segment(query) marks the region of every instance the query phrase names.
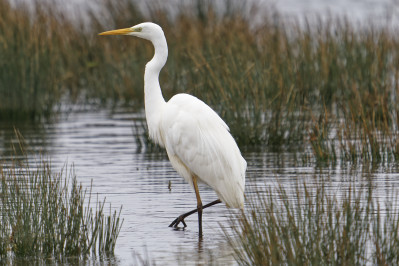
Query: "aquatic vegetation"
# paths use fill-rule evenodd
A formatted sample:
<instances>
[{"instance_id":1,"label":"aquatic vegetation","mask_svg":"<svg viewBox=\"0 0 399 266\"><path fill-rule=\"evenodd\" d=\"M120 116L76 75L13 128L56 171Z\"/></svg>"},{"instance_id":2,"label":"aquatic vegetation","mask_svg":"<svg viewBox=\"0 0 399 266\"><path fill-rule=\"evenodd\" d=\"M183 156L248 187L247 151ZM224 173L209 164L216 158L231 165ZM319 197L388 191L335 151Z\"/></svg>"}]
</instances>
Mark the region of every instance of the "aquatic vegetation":
<instances>
[{"instance_id":1,"label":"aquatic vegetation","mask_svg":"<svg viewBox=\"0 0 399 266\"><path fill-rule=\"evenodd\" d=\"M56 39L61 37L54 26L54 22L55 18L46 16L42 12L38 12L37 16L30 18L29 14L26 8L22 8L17 10L11 8L8 1L0 1L0 96L1 100L0 111L0 119L32 119L39 115L48 115L54 111L52 109L59 99L60 95L58 79L59 79L59 65L62 59L60 56L55 56L59 51L59 45Z\"/></svg>"},{"instance_id":2,"label":"aquatic vegetation","mask_svg":"<svg viewBox=\"0 0 399 266\"><path fill-rule=\"evenodd\" d=\"M142 79L125 78L133 71L138 70L138 61L120 61L124 58L123 53L114 52L110 53L111 48L109 43L94 42L92 38L97 38L96 22L94 16L90 33L85 31L82 25L67 19L61 11L51 4L46 4L39 1L34 1L28 6L21 2L14 9L7 0L0 0L0 120L40 120L44 118L50 118L56 113L62 101L72 104L76 101L98 102L119 101L123 99L139 99L143 94L141 89L138 96L134 87L142 87ZM123 71L118 71L121 69L130 69ZM139 84L135 84L136 79ZM144 53L135 51L139 54Z\"/></svg>"},{"instance_id":3,"label":"aquatic vegetation","mask_svg":"<svg viewBox=\"0 0 399 266\"><path fill-rule=\"evenodd\" d=\"M120 211L110 211L106 215L105 200L95 202L95 208L92 204L92 197L91 190L84 189L78 183L72 168L69 172L66 167L57 174L52 171L48 162L42 160L33 166L16 162L12 165L1 165L0 170L1 179L0 200L0 261L10 258L32 258L64 260L70 257L84 258L91 254L98 256L112 256L123 221L120 217Z\"/></svg>"},{"instance_id":4,"label":"aquatic vegetation","mask_svg":"<svg viewBox=\"0 0 399 266\"><path fill-rule=\"evenodd\" d=\"M391 188L390 192L392 196L383 203L379 202L375 194L373 185L369 184L360 189L356 186L340 189L335 193L328 189L325 180L311 185L297 184L292 187L269 187L266 191L250 194L247 210L241 217L230 220L236 236L225 234L234 250L234 255L239 265L272 265L281 264L304 265L308 264L327 265L364 265L369 263L376 264L395 264L399 262L398 249L399 233L397 229L399 224L399 212L397 208L397 190Z\"/></svg>"}]
</instances>

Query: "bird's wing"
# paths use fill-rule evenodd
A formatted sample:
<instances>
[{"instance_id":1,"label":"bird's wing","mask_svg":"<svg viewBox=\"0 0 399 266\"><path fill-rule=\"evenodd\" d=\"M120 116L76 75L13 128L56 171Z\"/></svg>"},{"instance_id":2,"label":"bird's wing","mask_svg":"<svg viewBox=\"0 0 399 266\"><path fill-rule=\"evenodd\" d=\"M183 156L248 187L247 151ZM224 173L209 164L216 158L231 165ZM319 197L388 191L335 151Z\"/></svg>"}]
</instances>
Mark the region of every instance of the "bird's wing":
<instances>
[{"instance_id":1,"label":"bird's wing","mask_svg":"<svg viewBox=\"0 0 399 266\"><path fill-rule=\"evenodd\" d=\"M245 182L245 177L246 163L242 156L233 138L228 131L228 127L222 119L208 106L203 102L195 97L187 94L178 94L169 101L162 115L162 132L166 149L173 166L185 179L191 183L189 174L193 173L203 182L212 187L216 192L221 200L225 202L228 206L242 208L243 204L243 197Z\"/></svg>"}]
</instances>

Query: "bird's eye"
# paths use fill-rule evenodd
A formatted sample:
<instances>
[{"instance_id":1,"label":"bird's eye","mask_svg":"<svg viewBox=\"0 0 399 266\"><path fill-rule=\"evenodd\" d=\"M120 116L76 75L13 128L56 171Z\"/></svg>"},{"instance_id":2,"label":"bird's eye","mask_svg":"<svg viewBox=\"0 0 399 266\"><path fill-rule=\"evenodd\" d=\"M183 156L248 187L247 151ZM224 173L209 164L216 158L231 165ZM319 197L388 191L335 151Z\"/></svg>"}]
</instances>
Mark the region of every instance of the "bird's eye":
<instances>
[{"instance_id":1,"label":"bird's eye","mask_svg":"<svg viewBox=\"0 0 399 266\"><path fill-rule=\"evenodd\" d=\"M142 27L137 27L139 28L135 28L134 31L137 32L141 32L142 31Z\"/></svg>"}]
</instances>

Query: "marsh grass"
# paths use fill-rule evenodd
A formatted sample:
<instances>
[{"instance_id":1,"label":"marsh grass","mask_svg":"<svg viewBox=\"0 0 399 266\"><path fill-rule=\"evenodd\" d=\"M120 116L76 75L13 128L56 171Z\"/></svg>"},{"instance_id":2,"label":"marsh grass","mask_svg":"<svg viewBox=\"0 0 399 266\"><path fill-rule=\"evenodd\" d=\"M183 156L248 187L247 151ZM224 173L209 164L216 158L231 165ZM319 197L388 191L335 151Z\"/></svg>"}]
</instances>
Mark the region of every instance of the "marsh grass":
<instances>
[{"instance_id":1,"label":"marsh grass","mask_svg":"<svg viewBox=\"0 0 399 266\"><path fill-rule=\"evenodd\" d=\"M85 31L82 22L73 22L65 17L63 13L51 4L38 1L33 1L29 7L21 3L16 8L12 8L7 0L0 0L0 95L1 99L0 112L0 120L40 120L51 117L57 111L61 101L65 100L72 103L78 100L90 102L115 102L142 98L143 92L135 88L142 88L142 79L125 78L132 72L138 71L140 63L132 57L113 50L109 42L98 42L97 34L100 30L96 18L92 16L92 28L90 32ZM133 46L132 50L142 55L144 50L137 51ZM120 48L126 47L126 42L120 42ZM104 8L108 4L104 0Z\"/></svg>"},{"instance_id":2,"label":"marsh grass","mask_svg":"<svg viewBox=\"0 0 399 266\"><path fill-rule=\"evenodd\" d=\"M53 172L48 162L42 160L32 167L19 161L9 165L1 165L0 172L1 177L0 212L1 225L0 230L0 262L12 258L16 259L28 257L61 261L71 257L80 258L85 258L90 255L99 256L112 256L114 251L117 238L123 222L120 217L121 210L117 211L107 210L105 202L97 199L93 206L91 188L85 189L78 183L72 167L68 172L67 165L58 173Z\"/></svg>"},{"instance_id":3,"label":"marsh grass","mask_svg":"<svg viewBox=\"0 0 399 266\"><path fill-rule=\"evenodd\" d=\"M239 1L227 1L217 7L209 1L198 1L191 5L176 6L174 17L160 4L150 5L146 14L141 13L134 1L126 0L115 2L104 0L99 2L106 15L101 17L95 13L88 13L85 21L70 21L52 6L39 3L34 4L34 13L22 8L12 9L6 0L0 0L0 94L1 98L0 119L39 119L54 114L62 98L71 104L78 100L99 103L121 103L143 106L143 76L145 63L151 58L153 51L148 42L126 37L98 37L100 31L129 26L144 21L153 21L162 25L169 45L169 59L160 77L164 95L166 99L179 92L191 93L210 104L228 124L239 145L261 149L311 151L317 162L334 163L338 160L383 162L398 160L398 111L399 41L394 31L367 25L355 28L342 17L305 23L301 28L298 23L285 21L278 13L266 11ZM258 18L257 24L251 23L254 17Z\"/></svg>"},{"instance_id":4,"label":"marsh grass","mask_svg":"<svg viewBox=\"0 0 399 266\"><path fill-rule=\"evenodd\" d=\"M390 189L391 196L383 203L378 201L372 185L366 185L361 188L351 185L345 189L344 187L335 193L328 189L325 182L321 182L312 185L298 184L291 188L286 186L269 187L265 192L251 195L245 212L242 217L231 219L231 225L235 232L235 236L225 234L234 250L234 255L239 265L277 265L281 264L294 265L355 265L376 264L393 265L399 263L398 240L399 213L397 209L398 198L394 188Z\"/></svg>"},{"instance_id":5,"label":"marsh grass","mask_svg":"<svg viewBox=\"0 0 399 266\"><path fill-rule=\"evenodd\" d=\"M60 62L60 56L53 56L59 47L54 41L57 30L52 26L54 18L45 16L39 12L35 17L30 17L26 9L22 8L17 10L11 8L8 1L0 1L0 95L1 100L0 111L0 119L14 118L23 119L23 118L32 119L39 115L49 115L59 98L57 79L57 66Z\"/></svg>"},{"instance_id":6,"label":"marsh grass","mask_svg":"<svg viewBox=\"0 0 399 266\"><path fill-rule=\"evenodd\" d=\"M398 123L397 119L398 109L396 102L398 67L398 41L394 33L384 29L376 29L372 27L354 28L343 19L332 19L328 22L300 27L285 21L277 14L267 13L261 16L262 21L256 26L251 25L251 18L260 14L256 13L245 14L238 9L230 8L230 12L220 14L208 3L198 9L186 9L173 20L168 19L161 10L154 11L149 18L163 25L170 49L169 61L161 75L164 93L167 99L176 92L186 92L194 94L212 106L229 124L232 134L240 145L266 148L275 150L299 148L300 152L310 147L316 160L320 162L334 163L338 160L349 160L353 162L372 162L395 161L397 157L397 133Z\"/></svg>"}]
</instances>

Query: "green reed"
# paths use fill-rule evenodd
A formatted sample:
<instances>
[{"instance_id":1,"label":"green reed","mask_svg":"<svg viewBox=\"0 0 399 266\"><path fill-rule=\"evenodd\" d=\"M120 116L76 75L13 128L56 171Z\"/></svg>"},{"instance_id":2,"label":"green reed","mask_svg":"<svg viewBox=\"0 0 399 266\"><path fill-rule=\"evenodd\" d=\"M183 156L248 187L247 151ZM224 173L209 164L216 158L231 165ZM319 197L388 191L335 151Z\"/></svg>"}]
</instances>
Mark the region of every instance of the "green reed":
<instances>
[{"instance_id":1,"label":"green reed","mask_svg":"<svg viewBox=\"0 0 399 266\"><path fill-rule=\"evenodd\" d=\"M275 188L270 187L264 192L250 195L246 211L239 218L230 220L236 236L225 234L234 250L234 255L239 265L275 265L279 264L298 265L364 265L369 263L376 264L397 264L399 260L398 252L399 236L398 232L399 220L399 213L397 209L398 198L392 195L383 205L376 199L373 185L367 185L360 189L353 186L333 192L326 188L325 181L311 185L297 184L291 188L280 185ZM390 194L396 195L392 188Z\"/></svg>"},{"instance_id":2,"label":"green reed","mask_svg":"<svg viewBox=\"0 0 399 266\"><path fill-rule=\"evenodd\" d=\"M1 178L0 203L0 218L1 222L0 233L0 261L12 258L23 258L30 257L34 258L62 260L72 257L84 258L91 254L101 256L109 256L113 254L117 238L123 222L120 217L120 211L111 211L107 214L104 201L97 200L94 208L91 203L92 199L91 190L84 189L78 182L72 168L68 171L64 169L57 173L51 170L49 162L41 161L32 166L22 164L2 165L0 169Z\"/></svg>"}]
</instances>

